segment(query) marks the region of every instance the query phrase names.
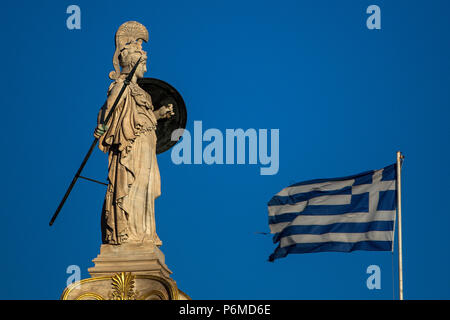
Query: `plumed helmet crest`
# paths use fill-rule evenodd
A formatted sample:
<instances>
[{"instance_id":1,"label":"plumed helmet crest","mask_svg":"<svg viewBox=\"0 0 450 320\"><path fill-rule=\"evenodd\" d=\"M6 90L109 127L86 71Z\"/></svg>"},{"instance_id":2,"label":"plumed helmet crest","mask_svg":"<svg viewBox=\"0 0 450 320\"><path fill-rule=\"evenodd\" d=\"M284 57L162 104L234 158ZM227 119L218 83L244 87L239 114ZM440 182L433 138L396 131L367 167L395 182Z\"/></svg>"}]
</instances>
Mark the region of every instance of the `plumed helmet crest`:
<instances>
[{"instance_id":1,"label":"plumed helmet crest","mask_svg":"<svg viewBox=\"0 0 450 320\"><path fill-rule=\"evenodd\" d=\"M142 41L148 42L149 38L149 33L145 26L138 22L134 21L129 21L122 24L118 29L115 36L115 43L116 49L113 57L113 61L114 71L110 71L109 77L113 80L117 79L120 75L120 69L119 56L122 51L127 48L131 46L135 47L137 46L141 47Z\"/></svg>"}]
</instances>

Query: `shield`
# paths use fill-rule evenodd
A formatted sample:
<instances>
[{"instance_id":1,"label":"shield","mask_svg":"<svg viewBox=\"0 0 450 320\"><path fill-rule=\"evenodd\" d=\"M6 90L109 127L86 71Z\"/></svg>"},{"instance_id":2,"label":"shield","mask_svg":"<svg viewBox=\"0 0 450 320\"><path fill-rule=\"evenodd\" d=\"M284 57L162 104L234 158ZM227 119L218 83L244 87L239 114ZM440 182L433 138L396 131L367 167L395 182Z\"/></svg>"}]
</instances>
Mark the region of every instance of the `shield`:
<instances>
[{"instance_id":1,"label":"shield","mask_svg":"<svg viewBox=\"0 0 450 320\"><path fill-rule=\"evenodd\" d=\"M148 93L150 94L155 111L156 110L163 106L167 106L169 103L173 105L174 114L172 117L158 120L156 132L157 138L157 144L156 153L158 154L166 151L175 145L177 141L172 141L171 138L172 132L177 129L185 129L187 120L187 113L185 104L183 98L177 90L169 84L161 80L153 78L143 78L138 80L138 85Z\"/></svg>"}]
</instances>

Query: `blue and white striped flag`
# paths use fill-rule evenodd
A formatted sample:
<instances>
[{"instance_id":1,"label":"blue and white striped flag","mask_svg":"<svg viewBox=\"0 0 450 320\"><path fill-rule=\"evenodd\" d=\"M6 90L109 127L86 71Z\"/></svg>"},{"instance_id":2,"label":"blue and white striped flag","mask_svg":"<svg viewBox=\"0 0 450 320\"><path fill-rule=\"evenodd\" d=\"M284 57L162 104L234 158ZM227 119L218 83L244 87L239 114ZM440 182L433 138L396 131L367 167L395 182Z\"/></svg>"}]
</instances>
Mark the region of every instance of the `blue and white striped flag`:
<instances>
[{"instance_id":1,"label":"blue and white striped flag","mask_svg":"<svg viewBox=\"0 0 450 320\"><path fill-rule=\"evenodd\" d=\"M396 164L381 169L370 171L347 177L326 179L320 179L297 183L282 190L268 202L270 232L274 234L273 242L279 244L274 253L269 257L269 261L284 257L290 253L307 253L329 251L350 252L356 250L387 251L392 250L393 234L396 205Z\"/></svg>"}]
</instances>

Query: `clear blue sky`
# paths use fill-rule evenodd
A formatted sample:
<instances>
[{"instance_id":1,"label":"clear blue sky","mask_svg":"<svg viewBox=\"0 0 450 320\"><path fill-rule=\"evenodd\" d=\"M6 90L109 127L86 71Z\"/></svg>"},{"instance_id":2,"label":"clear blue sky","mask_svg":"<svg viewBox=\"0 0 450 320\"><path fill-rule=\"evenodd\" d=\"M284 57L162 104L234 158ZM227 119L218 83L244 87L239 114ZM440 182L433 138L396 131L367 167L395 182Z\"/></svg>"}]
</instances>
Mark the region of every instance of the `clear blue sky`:
<instances>
[{"instance_id":1,"label":"clear blue sky","mask_svg":"<svg viewBox=\"0 0 450 320\"><path fill-rule=\"evenodd\" d=\"M100 217L105 188L100 185L79 181L54 226L50 229L48 222L91 142L98 109L103 104L110 81L115 31L124 21L137 20L150 30L148 77L159 78L173 85L183 94L188 110L187 129L192 130L194 120L202 120L204 128L280 129L280 169L276 176L260 176L259 165L176 165L171 162L170 151L158 156L162 180L162 196L156 200L157 228L168 265L180 288L195 299L393 299L392 254L388 252L321 253L289 256L271 263L266 260L274 248L271 237L254 233L268 230L266 204L271 197L287 185L304 180L348 175L385 166L395 162L395 152L400 149L406 156L403 173L404 289L406 299L450 299L450 231L449 187L450 45L450 3L444 0L422 1L133 1L78 1L2 2L0 102L2 110L1 140L2 196L1 274L0 299L58 299L66 284L68 265L79 265L85 279L101 244ZM106 178L107 157L97 149L86 167L85 175L97 179ZM366 8L373 3L381 7L382 30L366 29ZM72 3L81 7L81 30L67 30L66 9ZM381 290L368 290L366 268L373 263L381 267ZM397 259L394 254L394 278L397 283Z\"/></svg>"}]
</instances>

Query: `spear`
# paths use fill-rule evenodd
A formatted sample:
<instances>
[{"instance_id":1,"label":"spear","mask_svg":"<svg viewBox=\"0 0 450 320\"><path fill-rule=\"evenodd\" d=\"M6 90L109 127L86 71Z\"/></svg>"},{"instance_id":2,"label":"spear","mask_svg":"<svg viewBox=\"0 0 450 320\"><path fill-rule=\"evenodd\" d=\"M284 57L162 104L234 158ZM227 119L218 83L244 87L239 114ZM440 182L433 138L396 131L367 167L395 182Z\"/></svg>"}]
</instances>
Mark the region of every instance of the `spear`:
<instances>
[{"instance_id":1,"label":"spear","mask_svg":"<svg viewBox=\"0 0 450 320\"><path fill-rule=\"evenodd\" d=\"M88 160L92 152L98 141L98 138L95 138L90 147L82 162L66 192L49 223L50 226L52 226L74 186L80 176L82 171ZM112 106L110 111L102 124L107 124L113 113L123 93L128 85L129 85L140 62L141 58L139 58L133 68L124 81L124 83L117 97Z\"/></svg>"}]
</instances>

